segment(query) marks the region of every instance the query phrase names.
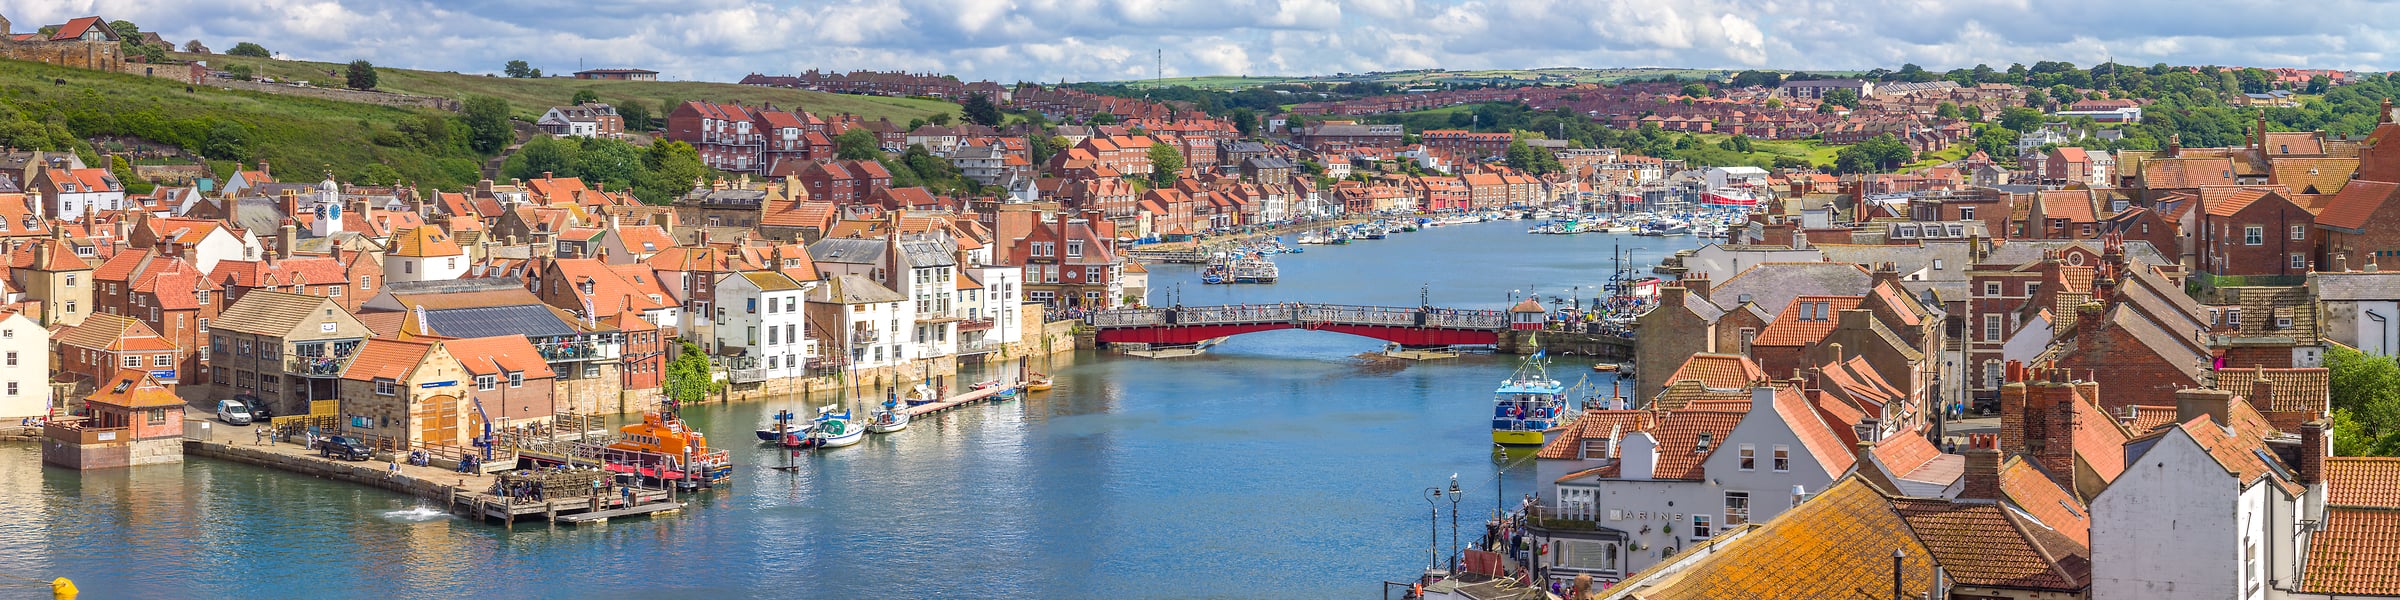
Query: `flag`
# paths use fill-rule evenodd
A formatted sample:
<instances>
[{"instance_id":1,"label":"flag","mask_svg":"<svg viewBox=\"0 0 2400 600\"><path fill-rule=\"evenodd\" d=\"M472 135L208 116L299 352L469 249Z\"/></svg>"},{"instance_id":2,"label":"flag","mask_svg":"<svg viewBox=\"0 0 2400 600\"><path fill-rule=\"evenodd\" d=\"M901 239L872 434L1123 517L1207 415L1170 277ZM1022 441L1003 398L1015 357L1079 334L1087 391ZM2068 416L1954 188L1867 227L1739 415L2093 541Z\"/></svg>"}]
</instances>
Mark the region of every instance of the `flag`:
<instances>
[{"instance_id":1,"label":"flag","mask_svg":"<svg viewBox=\"0 0 2400 600\"><path fill-rule=\"evenodd\" d=\"M1532 358L1537 359L1545 358L1544 357L1546 353L1546 349L1537 349L1535 353L1533 353Z\"/></svg>"}]
</instances>

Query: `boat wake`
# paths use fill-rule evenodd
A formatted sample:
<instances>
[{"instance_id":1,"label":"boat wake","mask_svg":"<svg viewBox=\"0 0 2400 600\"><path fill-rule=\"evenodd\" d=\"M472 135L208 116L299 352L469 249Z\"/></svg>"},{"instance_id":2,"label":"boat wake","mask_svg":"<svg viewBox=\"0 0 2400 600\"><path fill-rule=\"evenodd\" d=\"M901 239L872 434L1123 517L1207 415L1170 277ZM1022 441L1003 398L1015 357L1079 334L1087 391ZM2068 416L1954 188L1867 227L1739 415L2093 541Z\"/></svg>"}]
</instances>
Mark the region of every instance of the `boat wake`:
<instances>
[{"instance_id":1,"label":"boat wake","mask_svg":"<svg viewBox=\"0 0 2400 600\"><path fill-rule=\"evenodd\" d=\"M426 522L447 519L450 515L446 512L429 506L419 506L408 509L387 511L381 514L386 520L404 522Z\"/></svg>"}]
</instances>

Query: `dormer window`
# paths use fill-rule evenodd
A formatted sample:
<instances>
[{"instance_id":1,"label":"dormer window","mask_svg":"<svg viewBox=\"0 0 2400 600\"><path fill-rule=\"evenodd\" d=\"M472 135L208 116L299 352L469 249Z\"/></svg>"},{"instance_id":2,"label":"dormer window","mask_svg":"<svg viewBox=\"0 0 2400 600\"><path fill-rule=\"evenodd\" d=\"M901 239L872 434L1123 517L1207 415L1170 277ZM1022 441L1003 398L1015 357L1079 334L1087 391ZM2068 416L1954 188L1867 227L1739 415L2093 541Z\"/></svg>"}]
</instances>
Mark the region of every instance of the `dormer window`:
<instances>
[{"instance_id":1,"label":"dormer window","mask_svg":"<svg viewBox=\"0 0 2400 600\"><path fill-rule=\"evenodd\" d=\"M1610 440L1606 438L1586 438L1581 440L1580 456L1581 460L1595 460L1606 459L1610 457Z\"/></svg>"},{"instance_id":2,"label":"dormer window","mask_svg":"<svg viewBox=\"0 0 2400 600\"><path fill-rule=\"evenodd\" d=\"M1698 435L1694 452L1697 453L1704 453L1710 450L1712 442L1712 434L1704 432Z\"/></svg>"}]
</instances>

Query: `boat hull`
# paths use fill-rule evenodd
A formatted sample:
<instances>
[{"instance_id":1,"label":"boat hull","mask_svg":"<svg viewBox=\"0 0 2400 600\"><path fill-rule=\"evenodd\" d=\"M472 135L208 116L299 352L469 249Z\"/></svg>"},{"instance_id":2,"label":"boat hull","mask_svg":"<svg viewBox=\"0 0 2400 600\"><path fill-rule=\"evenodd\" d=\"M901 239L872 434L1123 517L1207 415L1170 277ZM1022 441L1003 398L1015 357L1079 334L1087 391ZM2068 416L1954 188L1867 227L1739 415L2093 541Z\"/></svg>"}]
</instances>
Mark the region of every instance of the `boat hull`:
<instances>
[{"instance_id":1,"label":"boat hull","mask_svg":"<svg viewBox=\"0 0 2400 600\"><path fill-rule=\"evenodd\" d=\"M880 434L893 433L907 429L909 424L908 421L900 421L896 423L871 425L869 428L870 432Z\"/></svg>"},{"instance_id":2,"label":"boat hull","mask_svg":"<svg viewBox=\"0 0 2400 600\"><path fill-rule=\"evenodd\" d=\"M1545 445L1556 430L1494 430L1492 434L1493 442L1499 445L1529 447Z\"/></svg>"},{"instance_id":3,"label":"boat hull","mask_svg":"<svg viewBox=\"0 0 2400 600\"><path fill-rule=\"evenodd\" d=\"M828 436L817 438L817 448L834 448L850 446L857 444L863 440L866 433L865 429L855 429L842 435Z\"/></svg>"}]
</instances>

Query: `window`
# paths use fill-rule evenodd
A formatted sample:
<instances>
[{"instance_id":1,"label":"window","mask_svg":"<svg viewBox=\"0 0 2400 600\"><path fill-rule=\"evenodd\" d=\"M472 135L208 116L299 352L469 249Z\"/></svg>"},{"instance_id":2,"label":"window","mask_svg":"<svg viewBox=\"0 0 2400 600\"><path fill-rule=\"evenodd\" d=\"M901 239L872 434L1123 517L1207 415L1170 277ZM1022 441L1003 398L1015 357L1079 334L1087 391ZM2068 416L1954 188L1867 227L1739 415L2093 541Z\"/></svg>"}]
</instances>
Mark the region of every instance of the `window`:
<instances>
[{"instance_id":1,"label":"window","mask_svg":"<svg viewBox=\"0 0 2400 600\"><path fill-rule=\"evenodd\" d=\"M1743 444L1738 447L1738 469L1744 471L1750 471L1755 470L1755 464L1756 454L1754 445L1750 444Z\"/></svg>"},{"instance_id":2,"label":"window","mask_svg":"<svg viewBox=\"0 0 2400 600\"><path fill-rule=\"evenodd\" d=\"M2030 297L2038 295L2041 284L2038 282L2029 282L2025 284L2025 296Z\"/></svg>"},{"instance_id":3,"label":"window","mask_svg":"<svg viewBox=\"0 0 2400 600\"><path fill-rule=\"evenodd\" d=\"M1711 519L1709 515L1693 514L1691 520L1692 537L1696 540L1703 540L1711 536Z\"/></svg>"},{"instance_id":4,"label":"window","mask_svg":"<svg viewBox=\"0 0 2400 600\"><path fill-rule=\"evenodd\" d=\"M2001 295L2001 284L1998 282L1987 282L1983 284L1984 296L1997 296Z\"/></svg>"},{"instance_id":5,"label":"window","mask_svg":"<svg viewBox=\"0 0 2400 600\"><path fill-rule=\"evenodd\" d=\"M402 261L401 265L403 269L404 274L413 274L414 261Z\"/></svg>"},{"instance_id":6,"label":"window","mask_svg":"<svg viewBox=\"0 0 2400 600\"><path fill-rule=\"evenodd\" d=\"M159 425L163 425L167 422L166 411L162 409L145 410L147 424L155 426Z\"/></svg>"},{"instance_id":7,"label":"window","mask_svg":"<svg viewBox=\"0 0 2400 600\"><path fill-rule=\"evenodd\" d=\"M201 317L196 320L197 333L206 334L208 331L210 318Z\"/></svg>"},{"instance_id":8,"label":"window","mask_svg":"<svg viewBox=\"0 0 2400 600\"><path fill-rule=\"evenodd\" d=\"M19 353L15 351L7 351L5 357L5 366L19 366Z\"/></svg>"},{"instance_id":9,"label":"window","mask_svg":"<svg viewBox=\"0 0 2400 600\"><path fill-rule=\"evenodd\" d=\"M7 396L14 397L19 395L19 383L14 381L6 382L6 388L5 392Z\"/></svg>"},{"instance_id":10,"label":"window","mask_svg":"<svg viewBox=\"0 0 2400 600\"><path fill-rule=\"evenodd\" d=\"M78 286L78 274L64 274L64 286L71 288Z\"/></svg>"},{"instance_id":11,"label":"window","mask_svg":"<svg viewBox=\"0 0 2400 600\"><path fill-rule=\"evenodd\" d=\"M360 290L369 290L372 288L371 275L360 275L358 286Z\"/></svg>"},{"instance_id":12,"label":"window","mask_svg":"<svg viewBox=\"0 0 2400 600\"><path fill-rule=\"evenodd\" d=\"M72 314L78 312L77 301L73 300L67 300L65 304L65 313Z\"/></svg>"},{"instance_id":13,"label":"window","mask_svg":"<svg viewBox=\"0 0 2400 600\"><path fill-rule=\"evenodd\" d=\"M2304 254L2298 253L2293 253L2288 256L2289 268L2296 270L2303 270L2307 268L2307 261Z\"/></svg>"},{"instance_id":14,"label":"window","mask_svg":"<svg viewBox=\"0 0 2400 600\"><path fill-rule=\"evenodd\" d=\"M373 380L375 388L375 394L385 396L392 396L397 394L397 386L393 380L386 378L377 378Z\"/></svg>"},{"instance_id":15,"label":"window","mask_svg":"<svg viewBox=\"0 0 2400 600\"><path fill-rule=\"evenodd\" d=\"M1959 211L1961 221L1962 220L1972 220L1976 218L1976 208L1971 206L1967 207L1961 207Z\"/></svg>"},{"instance_id":16,"label":"window","mask_svg":"<svg viewBox=\"0 0 2400 600\"><path fill-rule=\"evenodd\" d=\"M1604 437L1588 437L1580 440L1581 444L1581 450L1580 459L1585 460L1596 460L1608 458L1608 448L1610 440Z\"/></svg>"},{"instance_id":17,"label":"window","mask_svg":"<svg viewBox=\"0 0 2400 600\"><path fill-rule=\"evenodd\" d=\"M2002 317L1999 315L1984 315L1983 341L2001 341L2002 337Z\"/></svg>"},{"instance_id":18,"label":"window","mask_svg":"<svg viewBox=\"0 0 2400 600\"><path fill-rule=\"evenodd\" d=\"M1084 281L1088 283L1101 281L1103 277L1103 267L1093 266L1088 268L1087 266Z\"/></svg>"},{"instance_id":19,"label":"window","mask_svg":"<svg viewBox=\"0 0 2400 600\"><path fill-rule=\"evenodd\" d=\"M1552 566L1572 569L1604 571L1614 572L1618 569L1617 544L1591 540L1557 539L1552 541Z\"/></svg>"},{"instance_id":20,"label":"window","mask_svg":"<svg viewBox=\"0 0 2400 600\"><path fill-rule=\"evenodd\" d=\"M2253 225L2244 227L2244 245L2263 245L2263 241L2264 235L2262 226Z\"/></svg>"},{"instance_id":21,"label":"window","mask_svg":"<svg viewBox=\"0 0 2400 600\"><path fill-rule=\"evenodd\" d=\"M2239 328L2241 324L2241 311L2237 308L2228 308L2225 313L2227 326Z\"/></svg>"},{"instance_id":22,"label":"window","mask_svg":"<svg viewBox=\"0 0 2400 600\"><path fill-rule=\"evenodd\" d=\"M122 365L126 368L140 368L142 365L141 357L138 355L126 355L122 357Z\"/></svg>"},{"instance_id":23,"label":"window","mask_svg":"<svg viewBox=\"0 0 2400 600\"><path fill-rule=\"evenodd\" d=\"M2291 225L2289 228L2289 239L2294 240L2306 240L2306 226L2302 225Z\"/></svg>"},{"instance_id":24,"label":"window","mask_svg":"<svg viewBox=\"0 0 2400 600\"><path fill-rule=\"evenodd\" d=\"M170 354L160 354L153 357L152 364L154 368L164 368L172 366L172 358ZM11 364L13 364L13 353L11 353Z\"/></svg>"},{"instance_id":25,"label":"window","mask_svg":"<svg viewBox=\"0 0 2400 600\"><path fill-rule=\"evenodd\" d=\"M1748 522L1750 514L1750 500L1748 492L1725 492L1724 525L1728 527L1744 524Z\"/></svg>"},{"instance_id":26,"label":"window","mask_svg":"<svg viewBox=\"0 0 2400 600\"><path fill-rule=\"evenodd\" d=\"M508 373L509 387L514 388L519 388L523 386L524 380L524 374L520 371L512 371Z\"/></svg>"},{"instance_id":27,"label":"window","mask_svg":"<svg viewBox=\"0 0 2400 600\"><path fill-rule=\"evenodd\" d=\"M1695 453L1703 453L1708 452L1711 447L1712 441L1712 434L1705 432L1698 434L1695 446Z\"/></svg>"},{"instance_id":28,"label":"window","mask_svg":"<svg viewBox=\"0 0 2400 600\"><path fill-rule=\"evenodd\" d=\"M495 389L496 385L496 378L492 375L476 375L475 380L476 388L480 391L489 391Z\"/></svg>"},{"instance_id":29,"label":"window","mask_svg":"<svg viewBox=\"0 0 2400 600\"><path fill-rule=\"evenodd\" d=\"M1788 472L1791 466L1789 445L1778 445L1772 446L1772 469L1776 472Z\"/></svg>"},{"instance_id":30,"label":"window","mask_svg":"<svg viewBox=\"0 0 2400 600\"><path fill-rule=\"evenodd\" d=\"M1078 258L1083 255L1083 243L1079 240L1072 240L1067 242L1066 247L1066 257Z\"/></svg>"}]
</instances>

